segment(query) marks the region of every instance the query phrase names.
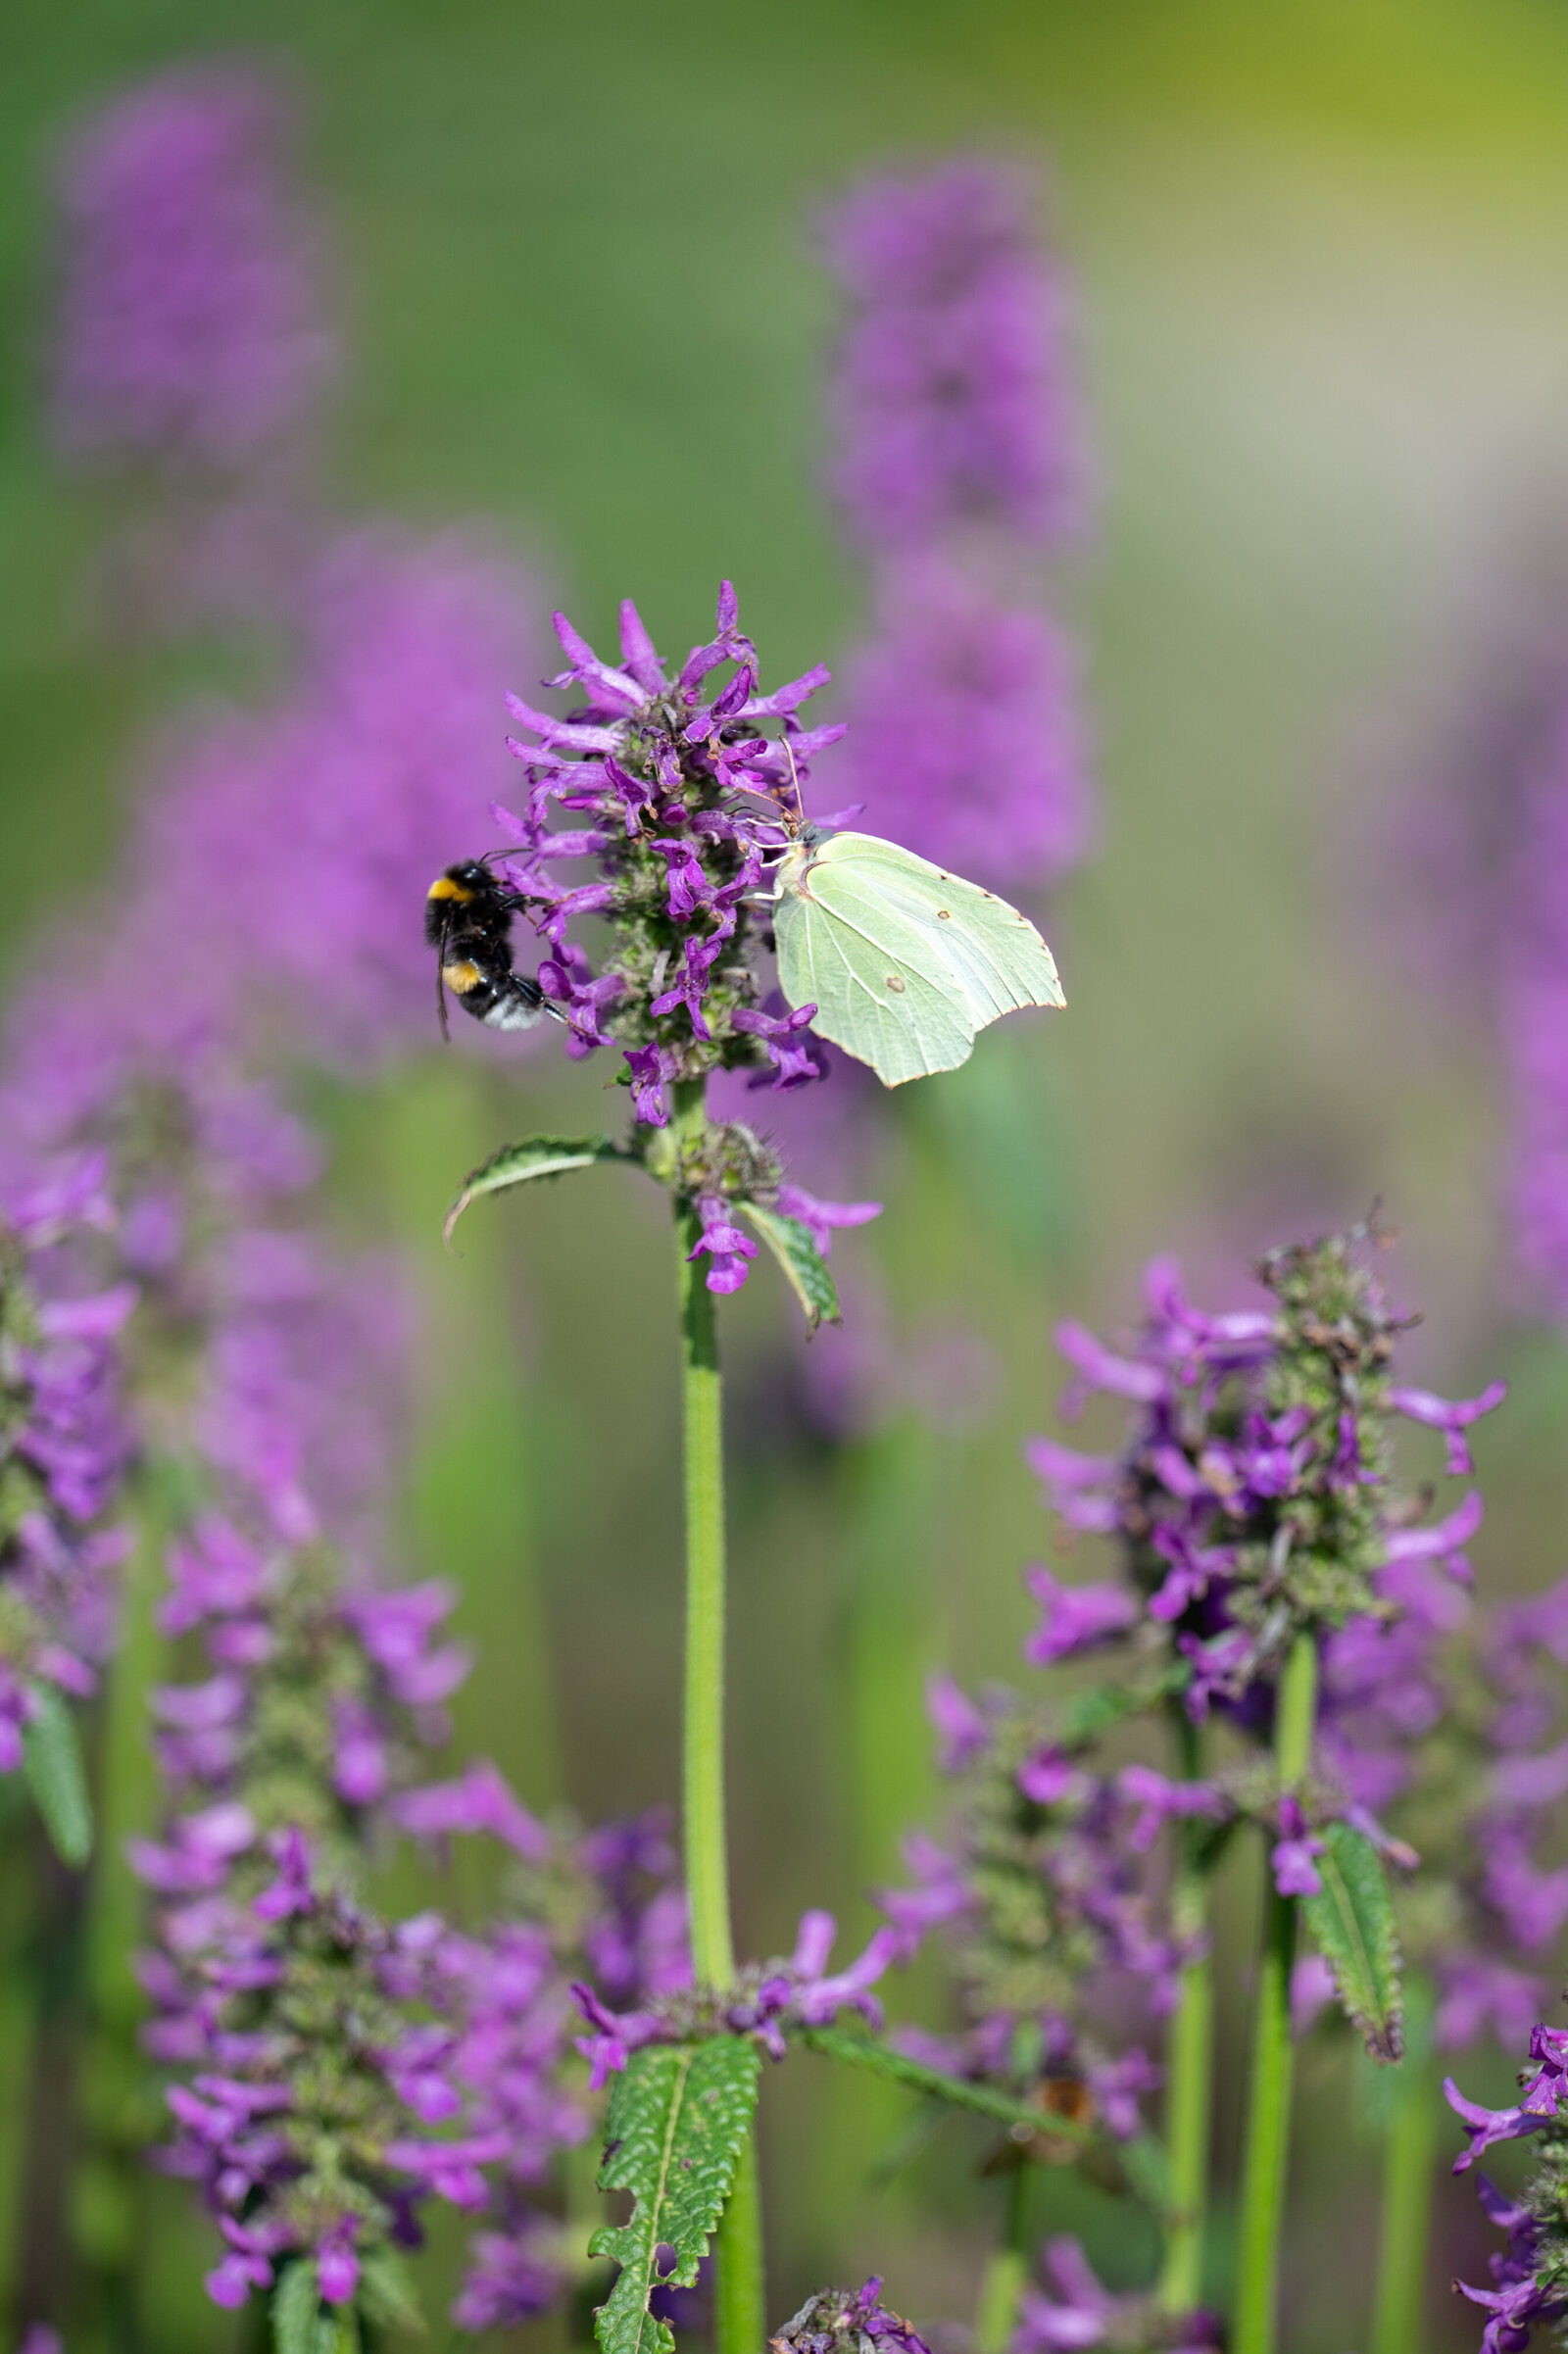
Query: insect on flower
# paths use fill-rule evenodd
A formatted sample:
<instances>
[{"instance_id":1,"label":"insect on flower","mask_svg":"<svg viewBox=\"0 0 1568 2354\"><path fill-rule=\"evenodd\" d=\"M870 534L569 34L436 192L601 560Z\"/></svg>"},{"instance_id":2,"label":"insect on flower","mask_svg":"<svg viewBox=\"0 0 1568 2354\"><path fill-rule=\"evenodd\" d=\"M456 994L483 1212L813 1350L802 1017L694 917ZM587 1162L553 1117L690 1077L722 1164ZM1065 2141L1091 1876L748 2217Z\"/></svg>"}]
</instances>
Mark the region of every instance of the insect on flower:
<instances>
[{"instance_id":1,"label":"insect on flower","mask_svg":"<svg viewBox=\"0 0 1568 2354\"><path fill-rule=\"evenodd\" d=\"M511 942L512 911L525 904L525 895L504 889L483 858L451 865L430 885L425 907L425 940L437 953L438 1005L443 1038L449 1037L445 995L449 988L466 1012L487 1026L508 1032L528 1028L547 1015L564 1021L567 1017L546 998L538 982L514 970Z\"/></svg>"}]
</instances>

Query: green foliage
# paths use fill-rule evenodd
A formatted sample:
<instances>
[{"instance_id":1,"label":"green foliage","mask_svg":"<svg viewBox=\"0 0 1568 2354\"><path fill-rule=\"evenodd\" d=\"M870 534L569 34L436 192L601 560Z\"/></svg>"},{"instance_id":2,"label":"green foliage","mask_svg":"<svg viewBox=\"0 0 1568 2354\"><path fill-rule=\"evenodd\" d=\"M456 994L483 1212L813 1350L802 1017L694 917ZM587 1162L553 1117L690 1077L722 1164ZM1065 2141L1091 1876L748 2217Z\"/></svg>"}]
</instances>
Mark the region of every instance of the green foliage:
<instances>
[{"instance_id":1,"label":"green foliage","mask_svg":"<svg viewBox=\"0 0 1568 2354\"><path fill-rule=\"evenodd\" d=\"M381 2247L362 2259L359 2304L368 2322L380 2328L423 2334L427 2327L402 2256L391 2247Z\"/></svg>"},{"instance_id":2,"label":"green foliage","mask_svg":"<svg viewBox=\"0 0 1568 2354\"><path fill-rule=\"evenodd\" d=\"M93 1819L84 1767L74 1720L61 1695L52 1686L41 1684L31 1687L36 1712L24 1729L24 1774L55 1849L65 1863L77 1869L87 1862L93 1844Z\"/></svg>"},{"instance_id":3,"label":"green foliage","mask_svg":"<svg viewBox=\"0 0 1568 2354\"><path fill-rule=\"evenodd\" d=\"M321 2310L315 2264L303 2260L289 2263L282 2272L273 2290L270 2307L274 2354L337 2354L338 2332L335 2318Z\"/></svg>"},{"instance_id":4,"label":"green foliage","mask_svg":"<svg viewBox=\"0 0 1568 2354\"><path fill-rule=\"evenodd\" d=\"M606 2124L607 2145L598 2184L604 2190L630 2190L636 2203L627 2224L598 2229L589 2244L589 2255L608 2255L622 2267L610 2298L596 2313L596 2332L606 2354L673 2354L673 2333L648 2313L649 2294L660 2284L692 2285L729 2194L757 2100L760 2062L756 2046L746 2037L723 2036L695 2045L651 2045L634 2054L614 2084ZM666 2272L658 2271L655 2257L662 2243L675 2249L675 2264Z\"/></svg>"},{"instance_id":5,"label":"green foliage","mask_svg":"<svg viewBox=\"0 0 1568 2354\"><path fill-rule=\"evenodd\" d=\"M824 1320L835 1324L842 1320L830 1267L819 1252L808 1229L799 1220L750 1200L737 1204L771 1250L812 1331Z\"/></svg>"},{"instance_id":6,"label":"green foliage","mask_svg":"<svg viewBox=\"0 0 1568 2354\"><path fill-rule=\"evenodd\" d=\"M1033 2135L1046 2127L1052 2138L1087 2145L1098 2137L1093 2127L1014 2098L988 2083L956 2078L904 2054L880 2038L835 2026L803 2030L800 2038L812 2049L951 2105L964 2108L1008 2126L1024 2128Z\"/></svg>"},{"instance_id":7,"label":"green foliage","mask_svg":"<svg viewBox=\"0 0 1568 2354\"><path fill-rule=\"evenodd\" d=\"M1331 1966L1339 1998L1348 2018L1364 2034L1368 2054L1385 2063L1400 2060L1403 2048L1400 1954L1390 1890L1381 1858L1367 1838L1345 1823L1333 1823L1324 1834L1325 1849L1318 1862L1322 1891L1300 1902L1318 1947Z\"/></svg>"},{"instance_id":8,"label":"green foliage","mask_svg":"<svg viewBox=\"0 0 1568 2354\"><path fill-rule=\"evenodd\" d=\"M446 1216L442 1233L449 1244L458 1220L475 1200L518 1185L609 1161L636 1161L637 1154L606 1138L565 1138L542 1136L500 1149L490 1159L469 1173Z\"/></svg>"}]
</instances>

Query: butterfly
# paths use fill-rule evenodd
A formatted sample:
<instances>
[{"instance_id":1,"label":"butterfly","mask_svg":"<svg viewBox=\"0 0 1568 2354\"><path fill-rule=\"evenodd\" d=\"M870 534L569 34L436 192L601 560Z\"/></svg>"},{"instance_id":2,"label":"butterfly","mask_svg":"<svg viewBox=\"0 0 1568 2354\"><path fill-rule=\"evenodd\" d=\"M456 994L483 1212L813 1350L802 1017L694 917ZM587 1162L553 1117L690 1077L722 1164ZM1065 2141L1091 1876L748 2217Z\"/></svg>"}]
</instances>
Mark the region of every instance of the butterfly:
<instances>
[{"instance_id":1,"label":"butterfly","mask_svg":"<svg viewBox=\"0 0 1568 2354\"><path fill-rule=\"evenodd\" d=\"M814 1031L872 1067L888 1087L964 1063L979 1030L1013 1008L1066 1005L1052 953L1032 923L1008 903L893 843L852 830L823 835L807 825L779 860L772 910L781 992L793 1008L815 1003Z\"/></svg>"}]
</instances>

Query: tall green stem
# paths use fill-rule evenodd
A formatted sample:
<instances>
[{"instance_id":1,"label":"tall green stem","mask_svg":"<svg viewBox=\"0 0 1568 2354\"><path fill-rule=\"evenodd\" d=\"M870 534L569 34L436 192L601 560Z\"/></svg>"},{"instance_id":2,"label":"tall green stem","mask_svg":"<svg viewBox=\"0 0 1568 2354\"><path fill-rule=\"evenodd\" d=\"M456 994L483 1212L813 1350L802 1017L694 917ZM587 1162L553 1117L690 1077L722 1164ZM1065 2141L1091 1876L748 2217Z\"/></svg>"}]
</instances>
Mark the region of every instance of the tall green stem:
<instances>
[{"instance_id":1,"label":"tall green stem","mask_svg":"<svg viewBox=\"0 0 1568 2354\"><path fill-rule=\"evenodd\" d=\"M1275 2354L1278 2259L1287 2177L1294 2061L1290 2021L1290 1979L1295 1950L1296 1899L1279 1895L1265 1862L1267 1888L1257 1980L1247 2131L1241 2195L1233 2354ZM1302 1782L1310 1760L1317 1684L1317 1639L1309 1630L1297 1636L1283 1668L1277 1692L1275 1753L1281 1789L1289 1792Z\"/></svg>"},{"instance_id":2,"label":"tall green stem","mask_svg":"<svg viewBox=\"0 0 1568 2354\"><path fill-rule=\"evenodd\" d=\"M1172 1927L1177 1939L1200 1948L1182 1969L1166 2053L1165 2134L1171 2211L1159 2286L1160 2302L1169 2313L1195 2310L1201 2297L1212 2101L1214 1995L1212 1958L1208 1947L1210 1873L1203 1860L1203 1826L1196 1820L1181 1824L1172 1895ZM1178 1702L1175 1718L1182 1779L1195 1782L1202 1777L1201 1734Z\"/></svg>"},{"instance_id":3,"label":"tall green stem","mask_svg":"<svg viewBox=\"0 0 1568 2354\"><path fill-rule=\"evenodd\" d=\"M1442 2113L1429 2062L1432 2002L1430 1986L1415 1976L1406 1985L1406 2047L1403 2062L1388 2076L1406 2080L1395 2086L1395 2103L1387 2124L1382 2182L1381 2239L1371 2354L1419 2354L1426 2343L1424 2317L1438 2123Z\"/></svg>"},{"instance_id":4,"label":"tall green stem","mask_svg":"<svg viewBox=\"0 0 1568 2354\"><path fill-rule=\"evenodd\" d=\"M725 1546L721 1388L713 1297L706 1287L706 1261L690 1257L703 1230L694 1202L677 1196L676 1223L682 1349L686 1584L683 1758L683 1828L694 1973L699 1984L727 1986L735 1975L729 1905L724 1784ZM755 2141L750 2138L741 2154L733 2188L715 2237L714 2354L757 2354L766 2337L761 2223ZM700 1142L706 1125L705 1087L700 1081L675 1086L672 1124L674 1148Z\"/></svg>"},{"instance_id":5,"label":"tall green stem","mask_svg":"<svg viewBox=\"0 0 1568 2354\"><path fill-rule=\"evenodd\" d=\"M1019 2297L1029 2275L1028 2201L1030 2166L1024 2158L1006 2176L1006 2199L1003 2242L989 2260L983 2278L976 2311L975 2341L977 2354L1004 2354L1016 2330Z\"/></svg>"}]
</instances>

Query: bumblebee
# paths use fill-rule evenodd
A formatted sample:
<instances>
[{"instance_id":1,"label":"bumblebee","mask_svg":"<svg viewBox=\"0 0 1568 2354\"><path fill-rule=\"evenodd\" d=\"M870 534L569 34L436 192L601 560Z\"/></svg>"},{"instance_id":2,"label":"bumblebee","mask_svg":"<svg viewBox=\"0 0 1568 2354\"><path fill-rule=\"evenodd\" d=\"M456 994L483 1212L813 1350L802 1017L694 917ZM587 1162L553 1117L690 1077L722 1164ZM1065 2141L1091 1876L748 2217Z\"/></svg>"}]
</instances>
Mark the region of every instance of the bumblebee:
<instances>
[{"instance_id":1,"label":"bumblebee","mask_svg":"<svg viewBox=\"0 0 1568 2354\"><path fill-rule=\"evenodd\" d=\"M513 910L526 904L525 895L505 889L483 859L451 865L429 888L425 910L425 938L437 954L437 996L442 1035L449 1036L445 997L449 988L466 1012L491 1027L505 1031L526 1029L547 1015L564 1021L567 1017L545 997L537 981L513 969L511 935Z\"/></svg>"}]
</instances>

